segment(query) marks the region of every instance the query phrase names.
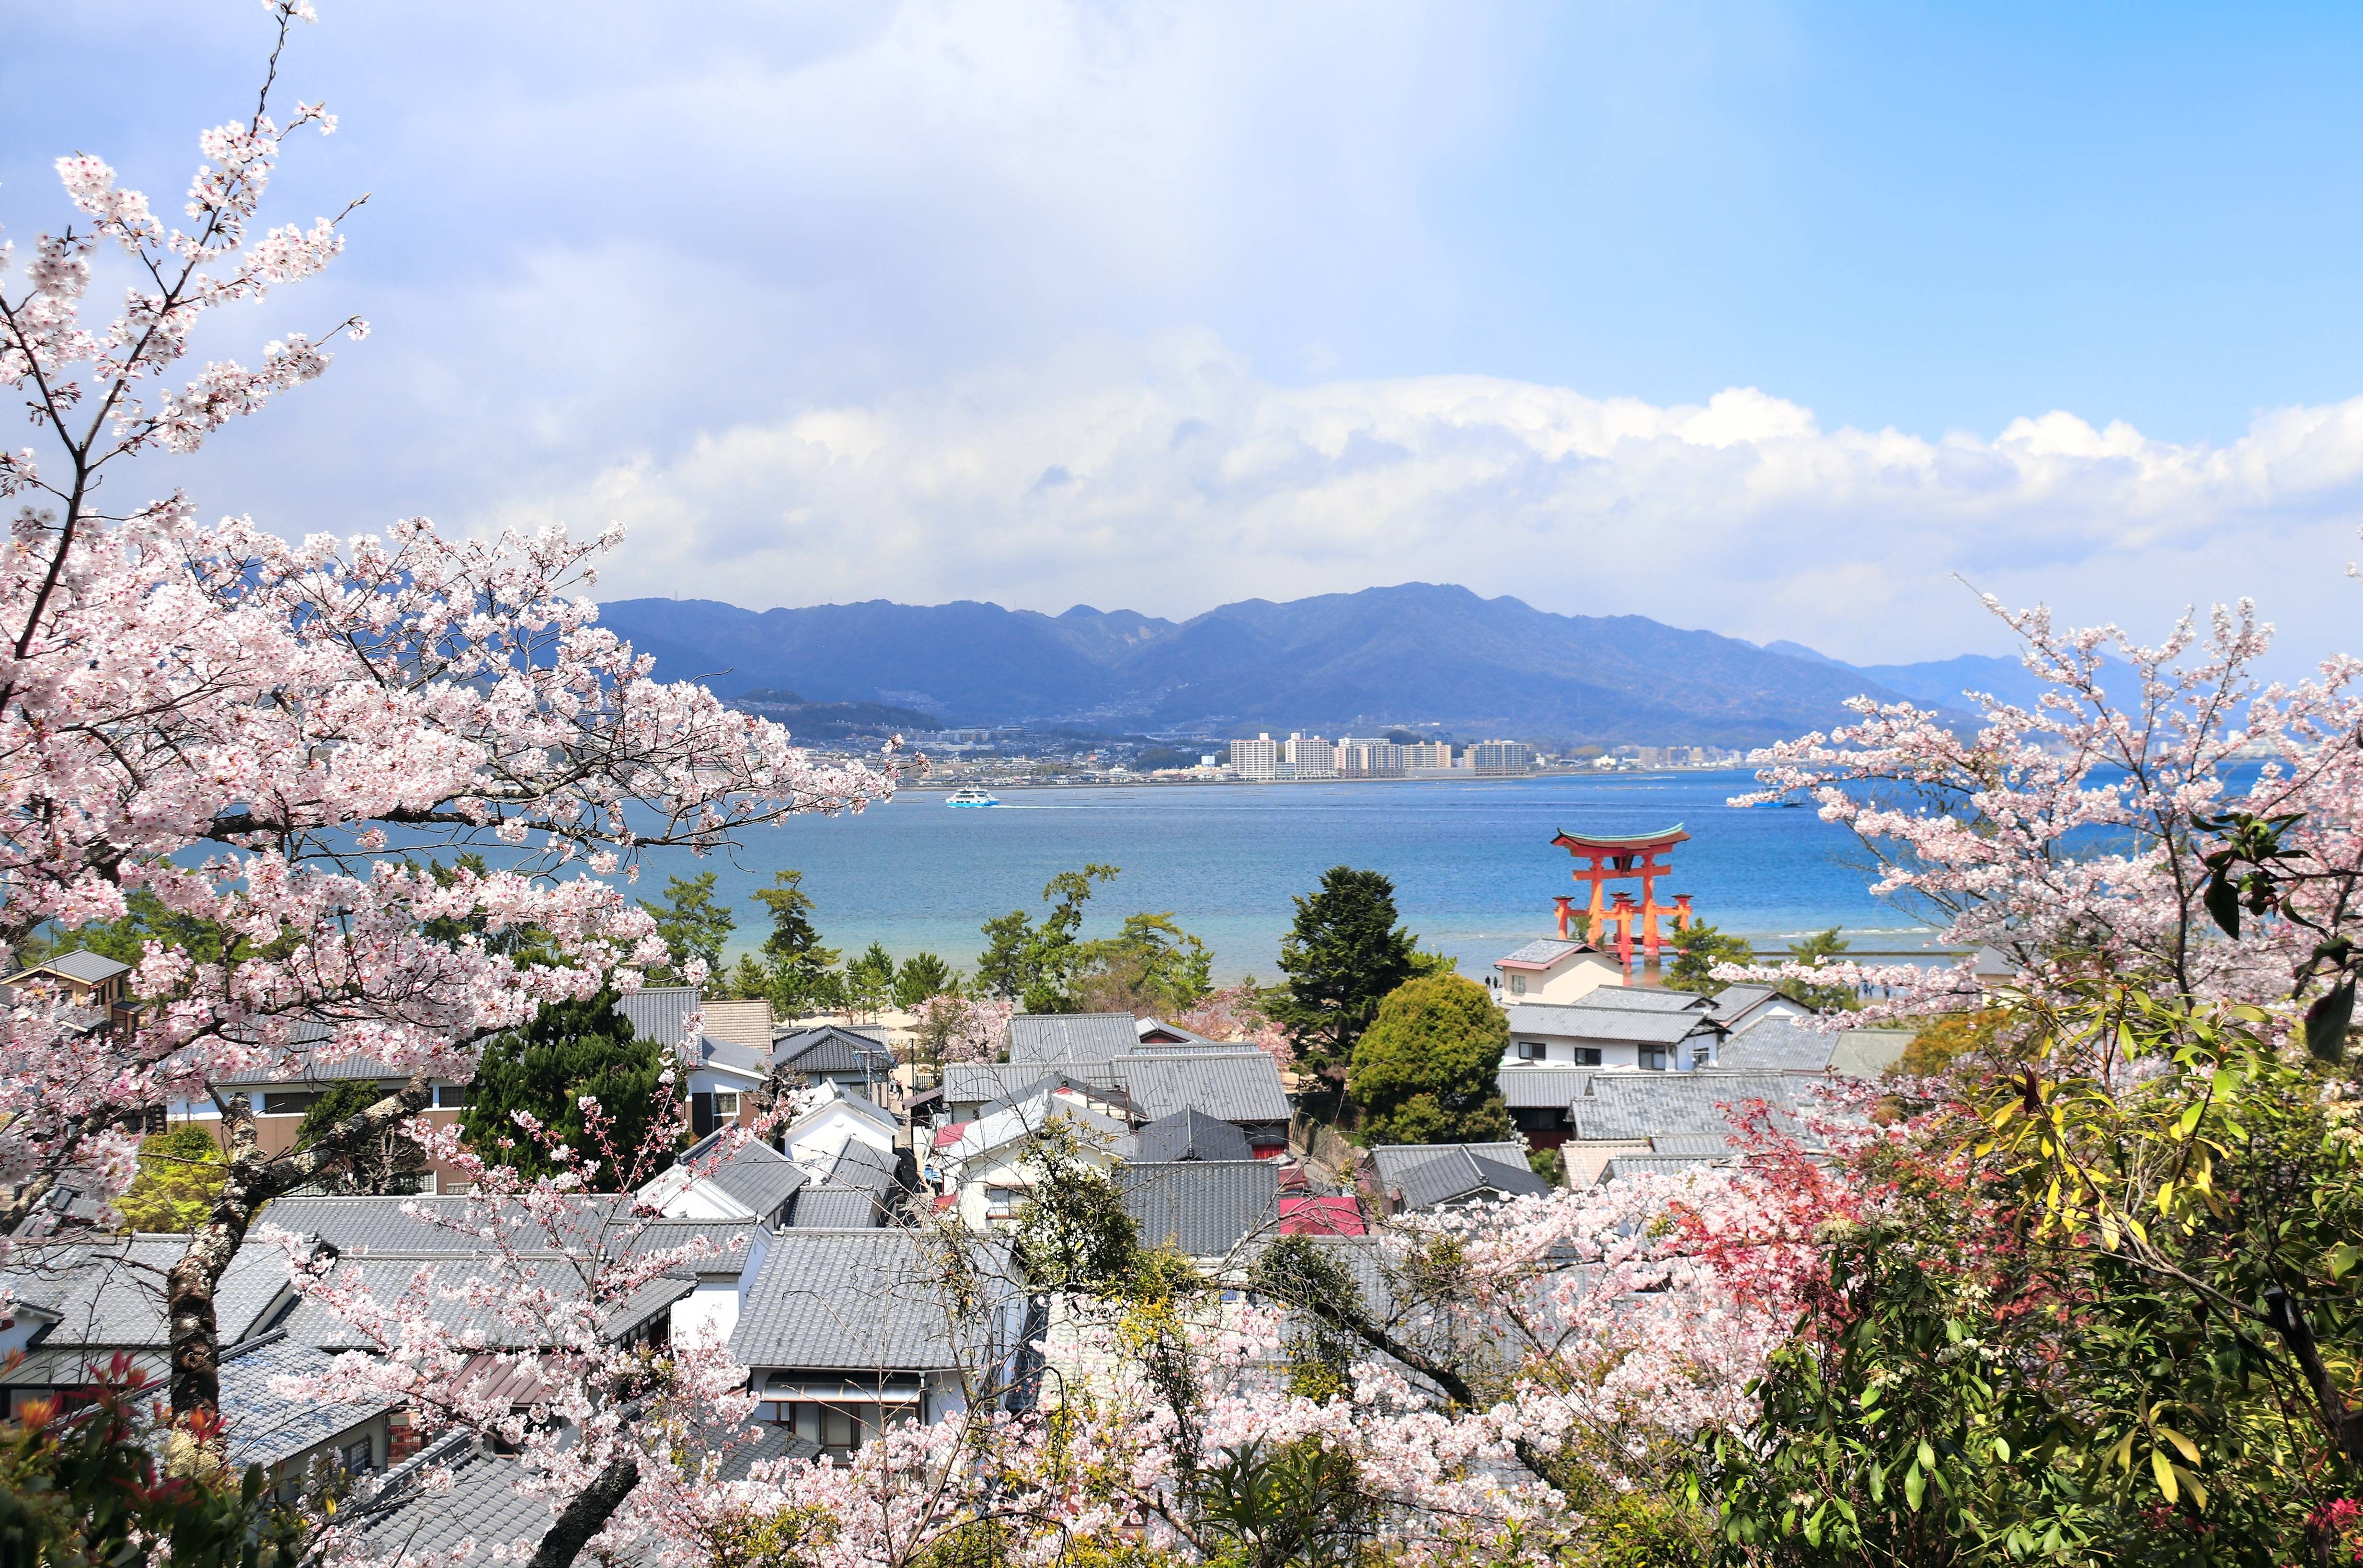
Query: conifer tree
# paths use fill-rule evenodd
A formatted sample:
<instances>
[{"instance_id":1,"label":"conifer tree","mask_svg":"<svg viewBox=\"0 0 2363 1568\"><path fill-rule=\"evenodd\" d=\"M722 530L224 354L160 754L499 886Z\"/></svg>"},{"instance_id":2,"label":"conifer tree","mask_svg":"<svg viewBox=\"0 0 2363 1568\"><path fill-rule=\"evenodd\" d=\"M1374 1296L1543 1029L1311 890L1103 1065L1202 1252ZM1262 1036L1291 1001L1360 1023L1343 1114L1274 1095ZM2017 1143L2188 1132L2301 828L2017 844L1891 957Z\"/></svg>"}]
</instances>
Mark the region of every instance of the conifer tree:
<instances>
[{"instance_id":1,"label":"conifer tree","mask_svg":"<svg viewBox=\"0 0 2363 1568\"><path fill-rule=\"evenodd\" d=\"M1360 1115L1363 1137L1370 1143L1445 1143L1505 1140L1515 1135L1496 1080L1509 1041L1507 1020L1482 987L1456 975L1442 974L1412 980L1388 996L1353 1049L1348 1090Z\"/></svg>"},{"instance_id":2,"label":"conifer tree","mask_svg":"<svg viewBox=\"0 0 2363 1568\"><path fill-rule=\"evenodd\" d=\"M691 958L704 959L710 976L720 972L722 947L737 922L727 905L715 900L716 873L708 870L690 878L669 877L663 902L641 901L641 905L655 920L658 933L671 952L672 962L650 976L657 983L679 984L686 980L683 967Z\"/></svg>"},{"instance_id":3,"label":"conifer tree","mask_svg":"<svg viewBox=\"0 0 2363 1568\"><path fill-rule=\"evenodd\" d=\"M1357 1043L1376 1015L1381 1000L1421 970L1414 935L1398 926L1392 881L1381 873L1338 866L1325 873L1319 891L1295 900L1296 919L1282 944L1280 965L1289 982L1266 999L1265 1010L1294 1041L1300 1060L1334 1080L1341 1076Z\"/></svg>"},{"instance_id":4,"label":"conifer tree","mask_svg":"<svg viewBox=\"0 0 2363 1568\"><path fill-rule=\"evenodd\" d=\"M547 1005L524 1029L496 1037L483 1054L471 1102L460 1122L465 1141L488 1163L514 1165L527 1180L555 1173L556 1167L539 1143L522 1135L514 1113L523 1110L543 1126L559 1130L560 1141L587 1161L605 1158L587 1135L582 1098L594 1097L615 1125L610 1140L618 1152L639 1148L652 1120L662 1110L660 1078L672 1054L660 1043L636 1039L631 1023L616 1010L616 993L605 988L592 998ZM603 1167L593 1186L616 1176Z\"/></svg>"}]
</instances>

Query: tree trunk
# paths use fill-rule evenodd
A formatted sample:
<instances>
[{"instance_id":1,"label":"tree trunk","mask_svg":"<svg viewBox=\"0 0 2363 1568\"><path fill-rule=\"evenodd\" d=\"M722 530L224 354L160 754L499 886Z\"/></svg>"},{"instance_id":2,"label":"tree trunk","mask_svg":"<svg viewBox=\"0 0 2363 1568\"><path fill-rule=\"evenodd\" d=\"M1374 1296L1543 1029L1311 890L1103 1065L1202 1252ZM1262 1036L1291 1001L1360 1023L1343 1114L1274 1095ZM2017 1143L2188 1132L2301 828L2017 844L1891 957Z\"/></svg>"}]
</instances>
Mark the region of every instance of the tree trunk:
<instances>
[{"instance_id":1,"label":"tree trunk","mask_svg":"<svg viewBox=\"0 0 2363 1568\"><path fill-rule=\"evenodd\" d=\"M2298 1298L2276 1284L2264 1293L2268 1320L2301 1368L2316 1399L2319 1416L2329 1436L2351 1464L2363 1465L2363 1415L2348 1410L2334 1379L2324 1362L2317 1342Z\"/></svg>"},{"instance_id":2,"label":"tree trunk","mask_svg":"<svg viewBox=\"0 0 2363 1568\"><path fill-rule=\"evenodd\" d=\"M218 1415L220 1342L215 1309L215 1289L260 1209L272 1199L349 1163L355 1151L426 1106L432 1096L431 1079L416 1075L400 1089L334 1126L309 1147L266 1158L258 1149L252 1113L240 1099L225 1101L224 1120L229 1143L225 1184L209 1214L167 1276L172 1412L177 1426Z\"/></svg>"},{"instance_id":3,"label":"tree trunk","mask_svg":"<svg viewBox=\"0 0 2363 1568\"><path fill-rule=\"evenodd\" d=\"M636 1460L620 1455L610 1462L583 1491L576 1495L559 1514L527 1563L527 1568L570 1568L591 1537L602 1529L641 1477Z\"/></svg>"}]
</instances>

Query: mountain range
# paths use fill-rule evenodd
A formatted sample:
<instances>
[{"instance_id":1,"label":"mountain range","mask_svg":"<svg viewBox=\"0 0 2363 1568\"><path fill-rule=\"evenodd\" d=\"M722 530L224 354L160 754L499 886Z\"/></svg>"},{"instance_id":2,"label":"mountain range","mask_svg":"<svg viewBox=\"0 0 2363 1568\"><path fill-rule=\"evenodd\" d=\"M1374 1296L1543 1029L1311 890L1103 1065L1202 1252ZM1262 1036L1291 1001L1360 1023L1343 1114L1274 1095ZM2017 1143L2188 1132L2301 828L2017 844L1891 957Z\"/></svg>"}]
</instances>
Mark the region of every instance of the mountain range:
<instances>
[{"instance_id":1,"label":"mountain range","mask_svg":"<svg viewBox=\"0 0 2363 1568\"><path fill-rule=\"evenodd\" d=\"M1180 622L1080 605L1055 616L974 602L915 607L883 601L756 612L713 601L637 599L604 604L602 622L655 657L660 677L701 679L728 697L773 689L801 703L885 703L957 725L1055 722L1210 736L1294 729L1332 734L1403 726L1558 743L1758 745L1840 721L1844 699L1858 693L1964 710L1965 687L2022 700L2030 679L2014 659L1970 656L1923 664L1850 667L1792 641L1764 646L1640 617L1560 615L1454 586L1414 583L1285 602L1242 600Z\"/></svg>"}]
</instances>

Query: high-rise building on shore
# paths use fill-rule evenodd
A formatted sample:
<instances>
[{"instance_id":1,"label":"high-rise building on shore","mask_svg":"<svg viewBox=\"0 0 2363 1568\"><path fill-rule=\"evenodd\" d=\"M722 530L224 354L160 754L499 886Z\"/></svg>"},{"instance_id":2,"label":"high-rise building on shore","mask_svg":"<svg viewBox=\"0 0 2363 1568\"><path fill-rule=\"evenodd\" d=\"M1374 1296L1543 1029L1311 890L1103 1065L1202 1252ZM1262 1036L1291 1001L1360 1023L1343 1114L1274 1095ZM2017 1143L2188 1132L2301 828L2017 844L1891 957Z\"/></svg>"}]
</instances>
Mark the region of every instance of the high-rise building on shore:
<instances>
[{"instance_id":1,"label":"high-rise building on shore","mask_svg":"<svg viewBox=\"0 0 2363 1568\"><path fill-rule=\"evenodd\" d=\"M1282 744L1272 740L1268 731L1254 739L1234 739L1230 745L1230 763L1236 776L1241 779L1271 780L1281 777Z\"/></svg>"},{"instance_id":2,"label":"high-rise building on shore","mask_svg":"<svg viewBox=\"0 0 2363 1568\"><path fill-rule=\"evenodd\" d=\"M1385 740L1360 740L1343 736L1336 745L1336 767L1338 777L1349 778L1400 778L1404 776L1403 746Z\"/></svg>"},{"instance_id":3,"label":"high-rise building on shore","mask_svg":"<svg viewBox=\"0 0 2363 1568\"><path fill-rule=\"evenodd\" d=\"M1495 740L1478 743L1467 748L1467 765L1474 773L1492 775L1522 775L1529 771L1532 758L1531 751L1525 744L1512 741Z\"/></svg>"},{"instance_id":4,"label":"high-rise building on shore","mask_svg":"<svg viewBox=\"0 0 2363 1568\"><path fill-rule=\"evenodd\" d=\"M1282 749L1281 761L1289 769L1288 776L1298 779L1333 778L1337 774L1336 749L1323 737L1292 731Z\"/></svg>"},{"instance_id":5,"label":"high-rise building on shore","mask_svg":"<svg viewBox=\"0 0 2363 1568\"><path fill-rule=\"evenodd\" d=\"M1450 768L1453 761L1451 746L1445 741L1414 743L1402 745L1403 763L1406 770L1416 768Z\"/></svg>"}]
</instances>

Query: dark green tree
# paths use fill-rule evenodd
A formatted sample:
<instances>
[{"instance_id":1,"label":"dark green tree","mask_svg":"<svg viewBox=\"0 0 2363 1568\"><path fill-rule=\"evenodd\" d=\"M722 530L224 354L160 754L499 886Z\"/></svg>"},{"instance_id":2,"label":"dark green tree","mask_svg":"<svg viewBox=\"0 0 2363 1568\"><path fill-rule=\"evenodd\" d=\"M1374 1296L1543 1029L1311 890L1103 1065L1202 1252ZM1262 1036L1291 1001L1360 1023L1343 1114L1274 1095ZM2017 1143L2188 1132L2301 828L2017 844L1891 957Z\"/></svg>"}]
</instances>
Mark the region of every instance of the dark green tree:
<instances>
[{"instance_id":1,"label":"dark green tree","mask_svg":"<svg viewBox=\"0 0 2363 1568\"><path fill-rule=\"evenodd\" d=\"M1862 1002L1859 994L1852 985L1819 984L1797 977L1783 982L1777 988L1781 994L1817 1011L1828 1012L1858 1009ZM1791 962L1815 966L1847 953L1850 944L1840 937L1840 928L1835 926L1792 944L1789 955Z\"/></svg>"},{"instance_id":2,"label":"dark green tree","mask_svg":"<svg viewBox=\"0 0 2363 1568\"><path fill-rule=\"evenodd\" d=\"M1137 912L1127 917L1117 936L1082 944L1077 965L1078 979L1073 990L1083 1010L1149 1012L1169 1016L1194 1006L1211 988L1212 953L1199 938L1180 929L1171 913Z\"/></svg>"},{"instance_id":3,"label":"dark green tree","mask_svg":"<svg viewBox=\"0 0 2363 1568\"><path fill-rule=\"evenodd\" d=\"M1726 963L1743 965L1754 962L1755 956L1751 944L1744 938L1724 933L1703 922L1675 937L1677 955L1665 978L1667 988L1713 995L1724 990L1726 983L1714 978L1712 972L1716 966Z\"/></svg>"},{"instance_id":4,"label":"dark green tree","mask_svg":"<svg viewBox=\"0 0 2363 1568\"><path fill-rule=\"evenodd\" d=\"M671 954L672 963L653 973L651 978L661 984L682 984L686 979L682 966L692 958L704 959L709 975L716 974L722 967L722 947L737 923L728 908L714 900L716 874L708 870L690 878L669 876L663 902L641 901L641 907L655 918L658 933Z\"/></svg>"},{"instance_id":5,"label":"dark green tree","mask_svg":"<svg viewBox=\"0 0 2363 1568\"><path fill-rule=\"evenodd\" d=\"M1296 918L1282 944L1280 963L1288 981L1267 998L1266 1010L1295 1042L1300 1062L1335 1081L1342 1077L1356 1043L1376 1015L1381 1000L1420 971L1416 937L1398 925L1392 882L1381 873L1338 866L1325 873L1318 891L1295 900Z\"/></svg>"},{"instance_id":6,"label":"dark green tree","mask_svg":"<svg viewBox=\"0 0 2363 1568\"><path fill-rule=\"evenodd\" d=\"M1071 980L1086 957L1078 937L1082 922L1082 906L1091 899L1093 882L1106 882L1119 874L1118 867L1089 862L1082 870L1059 873L1046 885L1041 898L1054 907L1037 926L1023 910L988 921L982 928L989 944L978 962L978 982L989 994L1013 999L1027 1012L1072 1012L1080 1007L1071 991Z\"/></svg>"},{"instance_id":7,"label":"dark green tree","mask_svg":"<svg viewBox=\"0 0 2363 1568\"><path fill-rule=\"evenodd\" d=\"M844 973L845 1001L849 1008L865 1015L873 1013L891 999L897 973L894 964L881 944L873 941L862 955L846 966Z\"/></svg>"},{"instance_id":8,"label":"dark green tree","mask_svg":"<svg viewBox=\"0 0 2363 1568\"><path fill-rule=\"evenodd\" d=\"M394 1127L387 1127L371 1142L352 1151L348 1165L321 1179L326 1190L339 1194L388 1195L414 1192L428 1165L422 1148ZM373 1080L341 1081L321 1094L305 1114L296 1132L296 1147L309 1148L344 1120L365 1110L385 1097L389 1090Z\"/></svg>"},{"instance_id":9,"label":"dark green tree","mask_svg":"<svg viewBox=\"0 0 2363 1568\"><path fill-rule=\"evenodd\" d=\"M1359 1111L1363 1137L1370 1143L1466 1143L1509 1139L1514 1131L1496 1080L1509 1041L1506 1018L1483 988L1454 974L1411 980L1385 998L1370 1027L1356 1043L1350 1061L1348 1094Z\"/></svg>"},{"instance_id":10,"label":"dark green tree","mask_svg":"<svg viewBox=\"0 0 2363 1568\"><path fill-rule=\"evenodd\" d=\"M904 962L896 974L893 985L893 1000L897 1006L905 1010L915 1009L933 996L957 994L960 977L942 958L929 952L921 952Z\"/></svg>"},{"instance_id":11,"label":"dark green tree","mask_svg":"<svg viewBox=\"0 0 2363 1568\"><path fill-rule=\"evenodd\" d=\"M802 872L791 869L774 873L774 887L757 890L752 897L770 912L773 927L761 947L770 969L770 994L776 1009L788 1017L833 1009L842 1001L842 979L834 971L839 954L824 946L811 917L815 901L801 889Z\"/></svg>"},{"instance_id":12,"label":"dark green tree","mask_svg":"<svg viewBox=\"0 0 2363 1568\"><path fill-rule=\"evenodd\" d=\"M633 1171L610 1165L610 1155L629 1162L659 1119L676 1116L671 1091L659 1081L671 1053L661 1044L635 1038L631 1024L616 1010L616 993L605 989L589 999L547 1005L525 1029L495 1037L483 1053L469 1105L460 1120L461 1133L480 1156L534 1178L559 1170L544 1144L520 1129L513 1113L524 1110L586 1161L603 1163L593 1185L607 1188L635 1185ZM605 1150L591 1136L580 1098L595 1097L604 1115L614 1120Z\"/></svg>"}]
</instances>

